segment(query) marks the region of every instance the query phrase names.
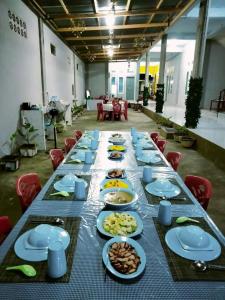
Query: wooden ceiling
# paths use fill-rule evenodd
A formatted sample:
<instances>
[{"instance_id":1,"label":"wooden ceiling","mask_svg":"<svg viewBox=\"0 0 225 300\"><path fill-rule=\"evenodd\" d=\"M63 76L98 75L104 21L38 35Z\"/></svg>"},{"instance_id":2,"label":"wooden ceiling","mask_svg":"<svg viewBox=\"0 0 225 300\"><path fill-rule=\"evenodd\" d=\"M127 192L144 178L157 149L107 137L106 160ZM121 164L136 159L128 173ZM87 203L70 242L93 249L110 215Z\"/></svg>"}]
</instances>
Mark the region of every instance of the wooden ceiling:
<instances>
[{"instance_id":1,"label":"wooden ceiling","mask_svg":"<svg viewBox=\"0 0 225 300\"><path fill-rule=\"evenodd\" d=\"M24 0L24 2L43 18L54 31L73 49L85 61L101 61L125 59L137 59L153 44L160 39L165 30L175 22L196 0L119 0L115 1L109 0ZM106 45L118 45L114 50L113 58L109 58L107 51L102 47ZM111 28L111 35L106 21L110 14L114 16L115 22Z\"/></svg>"}]
</instances>

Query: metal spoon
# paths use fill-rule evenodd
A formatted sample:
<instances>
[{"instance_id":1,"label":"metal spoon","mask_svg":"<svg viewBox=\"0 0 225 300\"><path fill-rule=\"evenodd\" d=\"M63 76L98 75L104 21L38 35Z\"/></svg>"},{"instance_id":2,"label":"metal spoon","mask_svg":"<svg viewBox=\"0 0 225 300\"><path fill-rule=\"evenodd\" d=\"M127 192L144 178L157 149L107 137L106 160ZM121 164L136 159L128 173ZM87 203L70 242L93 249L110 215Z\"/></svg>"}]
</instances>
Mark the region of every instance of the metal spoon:
<instances>
[{"instance_id":1,"label":"metal spoon","mask_svg":"<svg viewBox=\"0 0 225 300\"><path fill-rule=\"evenodd\" d=\"M64 220L58 217L54 219L54 224L59 225L64 225Z\"/></svg>"},{"instance_id":2,"label":"metal spoon","mask_svg":"<svg viewBox=\"0 0 225 300\"><path fill-rule=\"evenodd\" d=\"M176 220L176 223L179 224L186 223L184 222L189 222L200 223L200 221L184 216L180 216L182 217L178 217Z\"/></svg>"},{"instance_id":3,"label":"metal spoon","mask_svg":"<svg viewBox=\"0 0 225 300\"><path fill-rule=\"evenodd\" d=\"M196 270L204 272L205 271L209 269L218 270L225 270L225 266L220 265L216 265L208 264L204 261L200 261L202 260L198 261L194 261L192 264L193 266Z\"/></svg>"},{"instance_id":4,"label":"metal spoon","mask_svg":"<svg viewBox=\"0 0 225 300\"><path fill-rule=\"evenodd\" d=\"M59 191L61 192L57 192L50 194L50 196L59 195L66 197L70 196L69 195L69 193L65 191Z\"/></svg>"},{"instance_id":5,"label":"metal spoon","mask_svg":"<svg viewBox=\"0 0 225 300\"><path fill-rule=\"evenodd\" d=\"M24 274L29 277L33 277L36 276L36 271L33 266L24 264L25 265L21 265L9 267L6 268L7 272L9 270L18 270L22 272Z\"/></svg>"}]
</instances>

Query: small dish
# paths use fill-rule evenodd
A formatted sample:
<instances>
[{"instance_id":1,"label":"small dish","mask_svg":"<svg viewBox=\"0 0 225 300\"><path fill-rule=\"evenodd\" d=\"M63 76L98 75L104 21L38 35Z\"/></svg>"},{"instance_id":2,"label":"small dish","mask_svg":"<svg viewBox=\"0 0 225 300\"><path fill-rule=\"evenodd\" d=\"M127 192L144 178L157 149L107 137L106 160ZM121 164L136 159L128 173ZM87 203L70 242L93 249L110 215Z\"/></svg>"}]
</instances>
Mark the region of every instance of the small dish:
<instances>
[{"instance_id":1,"label":"small dish","mask_svg":"<svg viewBox=\"0 0 225 300\"><path fill-rule=\"evenodd\" d=\"M126 147L122 145L112 145L108 147L108 151L117 151L121 152L126 151Z\"/></svg>"},{"instance_id":2,"label":"small dish","mask_svg":"<svg viewBox=\"0 0 225 300\"><path fill-rule=\"evenodd\" d=\"M146 264L146 256L144 250L140 244L134 240L130 238L126 237L115 237L111 239L104 245L104 246L102 254L103 261L107 269L114 275L119 278L125 279L129 280L137 277L144 271ZM137 254L140 258L140 263L137 269L134 273L128 274L124 274L117 271L112 265L109 258L109 252L110 248L113 243L119 243L121 242L125 242L132 246L135 250Z\"/></svg>"},{"instance_id":3,"label":"small dish","mask_svg":"<svg viewBox=\"0 0 225 300\"><path fill-rule=\"evenodd\" d=\"M112 169L111 169L107 171L106 179L107 178L118 178L123 179L127 177L124 169L116 168Z\"/></svg>"},{"instance_id":4,"label":"small dish","mask_svg":"<svg viewBox=\"0 0 225 300\"><path fill-rule=\"evenodd\" d=\"M112 188L119 188L132 189L132 185L130 181L126 179L124 179L118 178L120 179L115 178L111 178L109 179L105 179L101 182L100 187L101 190Z\"/></svg>"},{"instance_id":5,"label":"small dish","mask_svg":"<svg viewBox=\"0 0 225 300\"><path fill-rule=\"evenodd\" d=\"M110 153L108 157L109 159L116 160L121 160L125 157L124 156L122 152L115 151L114 151L110 152Z\"/></svg>"},{"instance_id":6,"label":"small dish","mask_svg":"<svg viewBox=\"0 0 225 300\"><path fill-rule=\"evenodd\" d=\"M138 213L137 213L133 211L127 211L123 212L117 211L119 212L113 211L103 211L98 215L97 222L97 228L99 231L101 233L106 236L112 237L119 236L119 234L113 234L109 232L104 229L104 220L109 216L114 213L119 214L123 214L125 213L133 217L136 221L137 227L135 231L129 234L129 233L125 236L129 237L133 237L139 235L143 230L143 223ZM124 237L124 234L123 235Z\"/></svg>"}]
</instances>

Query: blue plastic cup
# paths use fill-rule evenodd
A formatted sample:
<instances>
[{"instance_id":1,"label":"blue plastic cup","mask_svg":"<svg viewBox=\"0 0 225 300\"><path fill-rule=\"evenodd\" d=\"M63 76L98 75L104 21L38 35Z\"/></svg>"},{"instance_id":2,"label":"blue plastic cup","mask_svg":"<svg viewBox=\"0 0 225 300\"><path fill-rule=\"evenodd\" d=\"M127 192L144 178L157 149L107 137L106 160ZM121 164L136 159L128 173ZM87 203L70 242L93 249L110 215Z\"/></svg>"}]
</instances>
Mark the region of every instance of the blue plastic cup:
<instances>
[{"instance_id":1,"label":"blue plastic cup","mask_svg":"<svg viewBox=\"0 0 225 300\"><path fill-rule=\"evenodd\" d=\"M93 135L94 139L98 140L99 136L99 130L97 129L95 129L93 133Z\"/></svg>"},{"instance_id":2,"label":"blue plastic cup","mask_svg":"<svg viewBox=\"0 0 225 300\"><path fill-rule=\"evenodd\" d=\"M90 151L86 151L85 154L85 163L88 164L92 164L92 152Z\"/></svg>"},{"instance_id":3,"label":"blue plastic cup","mask_svg":"<svg viewBox=\"0 0 225 300\"><path fill-rule=\"evenodd\" d=\"M98 141L96 140L92 140L91 143L91 150L96 150L98 147Z\"/></svg>"},{"instance_id":4,"label":"blue plastic cup","mask_svg":"<svg viewBox=\"0 0 225 300\"><path fill-rule=\"evenodd\" d=\"M80 200L82 200L86 198L86 194L85 183L83 180L79 179L75 181L75 199Z\"/></svg>"},{"instance_id":5,"label":"blue plastic cup","mask_svg":"<svg viewBox=\"0 0 225 300\"><path fill-rule=\"evenodd\" d=\"M137 143L138 137L137 139L137 134L135 132L132 137L132 141L135 145Z\"/></svg>"},{"instance_id":6,"label":"blue plastic cup","mask_svg":"<svg viewBox=\"0 0 225 300\"><path fill-rule=\"evenodd\" d=\"M53 241L55 242L51 242L48 247L48 273L49 277L54 278L58 278L63 276L67 271L67 263L65 253L62 242L58 241Z\"/></svg>"},{"instance_id":7,"label":"blue plastic cup","mask_svg":"<svg viewBox=\"0 0 225 300\"><path fill-rule=\"evenodd\" d=\"M143 169L143 181L146 183L150 183L152 180L152 168L149 166L144 166Z\"/></svg>"},{"instance_id":8,"label":"blue plastic cup","mask_svg":"<svg viewBox=\"0 0 225 300\"><path fill-rule=\"evenodd\" d=\"M171 204L170 202L166 200L162 200L161 202L160 200L158 215L158 220L162 225L169 226L171 225L172 219Z\"/></svg>"},{"instance_id":9,"label":"blue plastic cup","mask_svg":"<svg viewBox=\"0 0 225 300\"><path fill-rule=\"evenodd\" d=\"M135 150L136 157L141 157L142 153L142 146L138 145L136 147L136 152Z\"/></svg>"},{"instance_id":10,"label":"blue plastic cup","mask_svg":"<svg viewBox=\"0 0 225 300\"><path fill-rule=\"evenodd\" d=\"M137 132L136 128L132 127L131 130L131 136L132 136L137 133Z\"/></svg>"}]
</instances>

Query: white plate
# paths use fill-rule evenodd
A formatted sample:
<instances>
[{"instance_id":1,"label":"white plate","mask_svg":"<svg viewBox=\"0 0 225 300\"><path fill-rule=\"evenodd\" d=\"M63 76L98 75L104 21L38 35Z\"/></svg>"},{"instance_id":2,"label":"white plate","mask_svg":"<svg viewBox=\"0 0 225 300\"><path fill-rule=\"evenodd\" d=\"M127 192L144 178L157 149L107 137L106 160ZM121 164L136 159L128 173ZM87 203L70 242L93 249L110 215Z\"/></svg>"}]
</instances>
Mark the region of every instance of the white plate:
<instances>
[{"instance_id":1,"label":"white plate","mask_svg":"<svg viewBox=\"0 0 225 300\"><path fill-rule=\"evenodd\" d=\"M144 250L140 244L134 240L130 238L126 237L117 237L110 239L104 246L102 254L103 261L107 269L113 274L117 277L124 279L131 279L135 278L141 274L144 271L146 263L146 256ZM137 254L140 258L141 261L137 269L134 273L128 275L120 273L114 269L109 259L108 252L110 248L111 245L116 242L126 242L132 246L133 246Z\"/></svg>"},{"instance_id":2,"label":"white plate","mask_svg":"<svg viewBox=\"0 0 225 300\"><path fill-rule=\"evenodd\" d=\"M173 184L171 184L171 190L167 190L161 191L157 188L155 186L155 180L154 182L147 184L145 188L147 192L156 196L160 197L165 196L167 198L171 198L176 196L180 194L181 192L180 188L177 186Z\"/></svg>"},{"instance_id":3,"label":"white plate","mask_svg":"<svg viewBox=\"0 0 225 300\"><path fill-rule=\"evenodd\" d=\"M30 233L31 229L20 236L17 240L14 246L14 248L16 255L20 258L24 260L31 261L42 261L47 260L48 249L41 250L27 249L25 247L26 241ZM64 248L65 250L68 246L70 242L70 237L67 231L59 227L55 227L61 235L60 241L62 242Z\"/></svg>"},{"instance_id":4,"label":"white plate","mask_svg":"<svg viewBox=\"0 0 225 300\"><path fill-rule=\"evenodd\" d=\"M60 191L58 192L64 191L73 193L74 191L75 185L73 186L66 186L62 184L61 184L60 180L56 182L55 181L54 186L55 190ZM85 182L85 188L87 188L88 184L84 179L80 178L77 179L81 180Z\"/></svg>"},{"instance_id":5,"label":"white plate","mask_svg":"<svg viewBox=\"0 0 225 300\"><path fill-rule=\"evenodd\" d=\"M127 237L133 237L139 235L143 230L143 223L140 217L137 212L131 211L122 211L124 212L118 211L103 211L98 215L97 222L97 228L103 235L111 237L115 237L116 236L104 230L103 223L106 217L113 213L126 213L132 216L136 219L137 225L136 231L132 233L127 235Z\"/></svg>"},{"instance_id":6,"label":"white plate","mask_svg":"<svg viewBox=\"0 0 225 300\"><path fill-rule=\"evenodd\" d=\"M215 259L219 257L221 253L221 247L219 243L214 237L207 233L207 234L210 239L210 244L213 250L212 251L204 250L195 251L188 250L184 250L179 241L177 238L177 235L181 227L177 227L171 229L166 233L165 238L166 243L170 249L178 255L184 258L191 260L197 260L210 261Z\"/></svg>"}]
</instances>

